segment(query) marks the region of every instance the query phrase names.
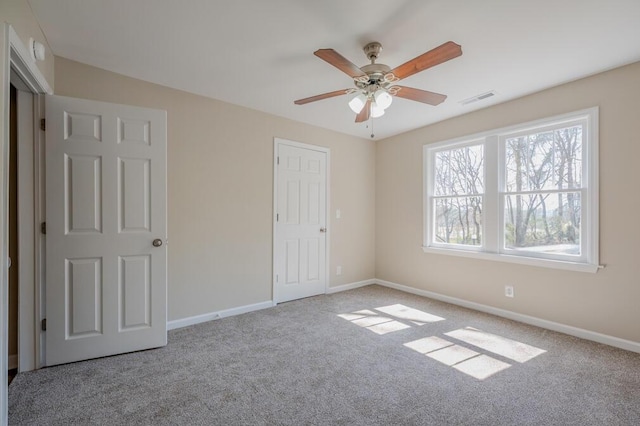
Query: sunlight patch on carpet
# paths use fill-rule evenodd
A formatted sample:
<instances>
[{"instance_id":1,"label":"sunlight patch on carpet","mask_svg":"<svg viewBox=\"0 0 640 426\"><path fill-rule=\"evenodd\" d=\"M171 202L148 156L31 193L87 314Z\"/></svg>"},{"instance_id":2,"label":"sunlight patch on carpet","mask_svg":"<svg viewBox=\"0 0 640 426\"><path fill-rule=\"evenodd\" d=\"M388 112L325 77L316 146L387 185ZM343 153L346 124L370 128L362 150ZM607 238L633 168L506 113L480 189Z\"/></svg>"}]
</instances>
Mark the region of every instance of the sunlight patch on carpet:
<instances>
[{"instance_id":1,"label":"sunlight patch on carpet","mask_svg":"<svg viewBox=\"0 0 640 426\"><path fill-rule=\"evenodd\" d=\"M479 353L467 348L455 344L426 354L429 357L449 366L452 366L461 362L469 359L478 355Z\"/></svg>"},{"instance_id":2,"label":"sunlight patch on carpet","mask_svg":"<svg viewBox=\"0 0 640 426\"><path fill-rule=\"evenodd\" d=\"M339 314L338 317L342 318L354 324L367 329L379 335L382 335L411 327L408 325L385 316L382 316L375 312L370 310L361 310L346 314Z\"/></svg>"},{"instance_id":3,"label":"sunlight patch on carpet","mask_svg":"<svg viewBox=\"0 0 640 426\"><path fill-rule=\"evenodd\" d=\"M456 370L460 371L477 379L483 380L497 373L510 367L511 365L483 354L472 358L453 366Z\"/></svg>"},{"instance_id":4,"label":"sunlight patch on carpet","mask_svg":"<svg viewBox=\"0 0 640 426\"><path fill-rule=\"evenodd\" d=\"M478 347L521 363L526 362L537 356L546 352L545 350L497 335L487 333L472 327L465 327L465 328L446 333L445 335Z\"/></svg>"},{"instance_id":5,"label":"sunlight patch on carpet","mask_svg":"<svg viewBox=\"0 0 640 426\"><path fill-rule=\"evenodd\" d=\"M497 373L510 367L511 365L507 363L493 358L489 356L459 345L437 336L432 336L405 343L404 346L466 374L480 380L483 380Z\"/></svg>"},{"instance_id":6,"label":"sunlight patch on carpet","mask_svg":"<svg viewBox=\"0 0 640 426\"><path fill-rule=\"evenodd\" d=\"M424 354L453 345L453 343L441 338L434 336L420 339L410 342L406 343L403 345L418 352Z\"/></svg>"},{"instance_id":7,"label":"sunlight patch on carpet","mask_svg":"<svg viewBox=\"0 0 640 426\"><path fill-rule=\"evenodd\" d=\"M365 317L351 321L352 323L364 328L371 326L386 322L391 321L391 319L387 317L377 316L368 316L370 317Z\"/></svg>"},{"instance_id":8,"label":"sunlight patch on carpet","mask_svg":"<svg viewBox=\"0 0 640 426\"><path fill-rule=\"evenodd\" d=\"M384 323L380 323L369 327L366 327L377 334L381 335L409 328L411 327L395 320L391 320Z\"/></svg>"},{"instance_id":9,"label":"sunlight patch on carpet","mask_svg":"<svg viewBox=\"0 0 640 426\"><path fill-rule=\"evenodd\" d=\"M421 326L426 324L445 320L444 318L416 309L400 304L378 307L373 310L366 309L338 315L341 318L351 322L354 324L367 329L377 334L381 335L409 328L413 326Z\"/></svg>"},{"instance_id":10,"label":"sunlight patch on carpet","mask_svg":"<svg viewBox=\"0 0 640 426\"><path fill-rule=\"evenodd\" d=\"M546 350L501 336L485 332L473 327L465 327L460 329L445 333L444 335L463 342L469 346L473 346L477 351L437 336L423 338L405 343L404 346L429 357L477 379L483 380L512 366L510 364L478 351L482 350L520 363L524 363L546 352Z\"/></svg>"},{"instance_id":11,"label":"sunlight patch on carpet","mask_svg":"<svg viewBox=\"0 0 640 426\"><path fill-rule=\"evenodd\" d=\"M414 324L419 326L428 323L436 322L445 320L444 318L434 315L428 313L417 309L411 308L401 304L396 304L388 306L375 308L376 310L403 320L409 321Z\"/></svg>"}]
</instances>

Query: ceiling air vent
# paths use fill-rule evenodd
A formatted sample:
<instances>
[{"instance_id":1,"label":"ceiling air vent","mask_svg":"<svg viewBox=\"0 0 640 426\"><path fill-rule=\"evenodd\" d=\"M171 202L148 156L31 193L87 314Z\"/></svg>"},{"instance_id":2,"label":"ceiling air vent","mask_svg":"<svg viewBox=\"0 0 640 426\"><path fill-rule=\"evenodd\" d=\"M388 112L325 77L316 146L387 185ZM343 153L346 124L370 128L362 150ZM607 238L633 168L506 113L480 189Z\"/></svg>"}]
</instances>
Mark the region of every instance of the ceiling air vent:
<instances>
[{"instance_id":1,"label":"ceiling air vent","mask_svg":"<svg viewBox=\"0 0 640 426\"><path fill-rule=\"evenodd\" d=\"M496 92L493 90L488 92L474 96L470 98L463 100L459 102L461 105L465 105L479 101L492 97L496 95Z\"/></svg>"}]
</instances>

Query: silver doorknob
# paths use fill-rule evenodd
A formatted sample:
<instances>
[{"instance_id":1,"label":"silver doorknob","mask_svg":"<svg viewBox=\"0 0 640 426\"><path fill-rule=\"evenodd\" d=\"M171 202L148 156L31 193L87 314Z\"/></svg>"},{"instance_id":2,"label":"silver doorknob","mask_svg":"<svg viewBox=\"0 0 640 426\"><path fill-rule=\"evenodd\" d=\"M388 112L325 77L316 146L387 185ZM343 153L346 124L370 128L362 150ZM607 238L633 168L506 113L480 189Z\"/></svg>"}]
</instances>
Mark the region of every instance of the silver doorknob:
<instances>
[{"instance_id":1,"label":"silver doorknob","mask_svg":"<svg viewBox=\"0 0 640 426\"><path fill-rule=\"evenodd\" d=\"M152 244L154 247L158 247L162 246L163 242L161 239L154 239L152 243Z\"/></svg>"},{"instance_id":2,"label":"silver doorknob","mask_svg":"<svg viewBox=\"0 0 640 426\"><path fill-rule=\"evenodd\" d=\"M323 227L324 228L320 228L320 232L323 233L325 233L327 229Z\"/></svg>"}]
</instances>

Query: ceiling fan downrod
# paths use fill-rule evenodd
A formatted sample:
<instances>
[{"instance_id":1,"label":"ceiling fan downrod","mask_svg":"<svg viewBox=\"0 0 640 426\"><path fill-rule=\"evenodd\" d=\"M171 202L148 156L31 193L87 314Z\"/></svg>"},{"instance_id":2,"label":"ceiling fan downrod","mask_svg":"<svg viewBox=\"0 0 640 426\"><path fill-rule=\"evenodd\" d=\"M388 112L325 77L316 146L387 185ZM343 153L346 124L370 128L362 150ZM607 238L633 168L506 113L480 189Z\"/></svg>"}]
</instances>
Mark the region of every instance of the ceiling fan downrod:
<instances>
[{"instance_id":1,"label":"ceiling fan downrod","mask_svg":"<svg viewBox=\"0 0 640 426\"><path fill-rule=\"evenodd\" d=\"M382 50L382 46L381 43L377 42L371 42L364 46L363 50L368 59L371 61L371 64L374 64L379 55Z\"/></svg>"}]
</instances>

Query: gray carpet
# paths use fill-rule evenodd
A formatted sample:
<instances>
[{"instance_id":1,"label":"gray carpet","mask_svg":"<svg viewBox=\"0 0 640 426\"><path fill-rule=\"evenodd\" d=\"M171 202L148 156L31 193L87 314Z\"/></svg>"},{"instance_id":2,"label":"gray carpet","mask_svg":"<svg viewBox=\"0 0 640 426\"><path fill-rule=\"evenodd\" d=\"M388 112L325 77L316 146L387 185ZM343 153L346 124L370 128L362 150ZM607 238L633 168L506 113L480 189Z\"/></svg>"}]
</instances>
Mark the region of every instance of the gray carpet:
<instances>
[{"instance_id":1,"label":"gray carpet","mask_svg":"<svg viewBox=\"0 0 640 426\"><path fill-rule=\"evenodd\" d=\"M49 368L18 375L9 388L9 424L46 425L50 424L159 425L625 425L640 425L640 355L378 286L370 286L361 289L286 303L273 308L171 331L168 347Z\"/></svg>"}]
</instances>

